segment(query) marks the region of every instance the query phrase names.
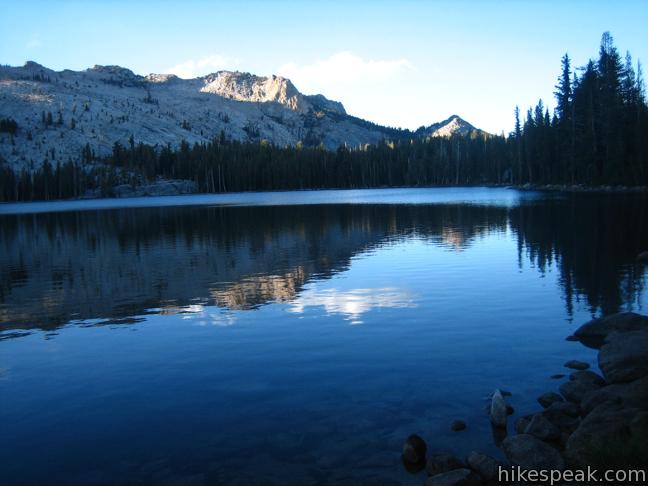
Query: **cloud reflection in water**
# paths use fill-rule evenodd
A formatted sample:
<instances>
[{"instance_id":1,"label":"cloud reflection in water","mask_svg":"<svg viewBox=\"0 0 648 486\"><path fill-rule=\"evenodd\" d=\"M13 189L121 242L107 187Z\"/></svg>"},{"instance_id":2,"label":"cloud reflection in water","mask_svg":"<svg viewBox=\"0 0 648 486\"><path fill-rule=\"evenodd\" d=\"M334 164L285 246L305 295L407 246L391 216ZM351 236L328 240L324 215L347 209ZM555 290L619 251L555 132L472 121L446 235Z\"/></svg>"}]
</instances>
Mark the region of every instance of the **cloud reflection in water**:
<instances>
[{"instance_id":1,"label":"cloud reflection in water","mask_svg":"<svg viewBox=\"0 0 648 486\"><path fill-rule=\"evenodd\" d=\"M297 298L290 302L289 312L298 313L303 313L307 307L323 307L327 315L340 314L352 324L363 324L362 315L374 309L381 308L413 308L417 306L412 295L406 291L391 287L383 288L361 288L348 290L328 289L321 290L314 288L304 290Z\"/></svg>"}]
</instances>

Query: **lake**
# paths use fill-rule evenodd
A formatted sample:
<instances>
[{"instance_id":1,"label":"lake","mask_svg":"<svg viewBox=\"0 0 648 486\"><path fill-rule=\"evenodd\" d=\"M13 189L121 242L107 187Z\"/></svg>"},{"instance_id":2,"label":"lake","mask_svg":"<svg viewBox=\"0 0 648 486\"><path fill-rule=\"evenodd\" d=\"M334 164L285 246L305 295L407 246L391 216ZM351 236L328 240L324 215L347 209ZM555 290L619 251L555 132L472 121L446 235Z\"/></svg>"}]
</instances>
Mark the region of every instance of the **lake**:
<instances>
[{"instance_id":1,"label":"lake","mask_svg":"<svg viewBox=\"0 0 648 486\"><path fill-rule=\"evenodd\" d=\"M648 202L644 194L567 194L481 188L441 188L209 195L0 205L0 465L4 484L420 484L424 476L407 473L399 461L403 442L411 432L423 436L431 449L465 455L475 449L501 457L484 406L495 387L510 390L516 417L537 410L536 396L561 384L550 376L567 371L562 364L573 358L595 364L596 352L564 338L593 316L624 310L645 311L648 301L645 268L635 263L636 254L648 247ZM454 418L467 421L467 430L449 431Z\"/></svg>"}]
</instances>

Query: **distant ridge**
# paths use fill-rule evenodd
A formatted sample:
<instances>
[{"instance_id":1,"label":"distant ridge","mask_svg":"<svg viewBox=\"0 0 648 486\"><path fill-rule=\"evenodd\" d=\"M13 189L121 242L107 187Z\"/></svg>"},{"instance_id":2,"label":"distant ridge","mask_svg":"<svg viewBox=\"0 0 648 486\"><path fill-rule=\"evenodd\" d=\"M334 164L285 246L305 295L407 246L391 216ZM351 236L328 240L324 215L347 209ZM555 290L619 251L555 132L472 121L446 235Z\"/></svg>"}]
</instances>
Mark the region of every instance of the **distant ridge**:
<instances>
[{"instance_id":1,"label":"distant ridge","mask_svg":"<svg viewBox=\"0 0 648 486\"><path fill-rule=\"evenodd\" d=\"M82 150L90 150L96 157L110 154L115 143L125 146L133 142L162 147L168 145L177 148L183 139L190 144L206 142L221 136L234 140L252 142L265 140L280 146L322 146L333 151L340 146L357 147L389 140L484 133L456 115L414 132L386 127L349 115L341 103L327 99L323 94L303 95L288 78L273 75L266 77L238 71L221 71L191 79L182 79L172 74L152 74L141 76L124 67L98 65L82 71L55 71L29 60L23 67L0 66L0 118L16 120L18 128L9 143L0 143L0 157L15 169L39 167L46 158L51 163L80 160Z\"/></svg>"}]
</instances>

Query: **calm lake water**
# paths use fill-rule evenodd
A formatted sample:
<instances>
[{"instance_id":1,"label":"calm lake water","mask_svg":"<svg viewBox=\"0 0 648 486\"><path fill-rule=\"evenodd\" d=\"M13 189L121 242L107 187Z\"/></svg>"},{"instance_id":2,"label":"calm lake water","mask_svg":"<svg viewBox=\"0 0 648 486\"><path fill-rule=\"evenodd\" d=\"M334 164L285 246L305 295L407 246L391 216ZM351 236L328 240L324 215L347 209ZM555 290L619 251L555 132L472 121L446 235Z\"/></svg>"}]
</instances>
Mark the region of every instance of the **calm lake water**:
<instances>
[{"instance_id":1,"label":"calm lake water","mask_svg":"<svg viewBox=\"0 0 648 486\"><path fill-rule=\"evenodd\" d=\"M302 192L0 205L0 468L3 484L420 484L422 477L404 472L399 456L404 439L413 431L425 437L430 449L466 455L475 448L499 456L485 409L487 395L496 387L511 390L515 417L538 409L534 398L561 383L551 379L569 358L595 363L595 352L564 338L593 315L629 309L643 311L648 304L644 268L635 264L635 255L648 247L648 202L643 195L546 194L502 189L469 188ZM465 419L469 429L456 434L448 428L453 419Z\"/></svg>"}]
</instances>

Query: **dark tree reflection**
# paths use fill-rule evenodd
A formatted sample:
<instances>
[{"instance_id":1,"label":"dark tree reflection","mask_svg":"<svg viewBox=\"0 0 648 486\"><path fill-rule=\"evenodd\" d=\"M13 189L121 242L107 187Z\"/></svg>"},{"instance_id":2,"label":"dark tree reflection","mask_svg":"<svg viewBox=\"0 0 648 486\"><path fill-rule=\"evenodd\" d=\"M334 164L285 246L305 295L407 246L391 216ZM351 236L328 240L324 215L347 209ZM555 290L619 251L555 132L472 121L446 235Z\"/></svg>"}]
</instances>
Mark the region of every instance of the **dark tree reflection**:
<instances>
[{"instance_id":1,"label":"dark tree reflection","mask_svg":"<svg viewBox=\"0 0 648 486\"><path fill-rule=\"evenodd\" d=\"M558 268L568 314L572 314L574 302L584 298L592 312L613 313L635 300L641 291L643 270L633 263L638 252L648 246L645 196L576 195L541 199L510 208L459 204L423 205L334 205L242 207L192 207L156 208L3 216L0 220L0 320L3 328L55 328L74 319L121 319L152 312L167 312L196 302L234 309L248 309L270 302L291 301L309 280L326 278L349 267L352 256L371 248L414 236L430 240L434 244L461 251L482 235L510 230L517 239L519 264L530 263L541 273L554 264Z\"/></svg>"},{"instance_id":2,"label":"dark tree reflection","mask_svg":"<svg viewBox=\"0 0 648 486\"><path fill-rule=\"evenodd\" d=\"M644 268L634 262L638 253L648 246L647 198L642 195L606 195L579 194L560 199L547 199L513 209L510 214L511 226L519 233L518 244L524 255L520 254L520 265L524 256L543 271L555 260L559 269L567 307L570 314L575 300L585 298L593 315L599 312L606 314L617 312L636 299L642 289Z\"/></svg>"}]
</instances>

